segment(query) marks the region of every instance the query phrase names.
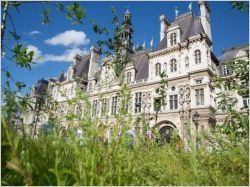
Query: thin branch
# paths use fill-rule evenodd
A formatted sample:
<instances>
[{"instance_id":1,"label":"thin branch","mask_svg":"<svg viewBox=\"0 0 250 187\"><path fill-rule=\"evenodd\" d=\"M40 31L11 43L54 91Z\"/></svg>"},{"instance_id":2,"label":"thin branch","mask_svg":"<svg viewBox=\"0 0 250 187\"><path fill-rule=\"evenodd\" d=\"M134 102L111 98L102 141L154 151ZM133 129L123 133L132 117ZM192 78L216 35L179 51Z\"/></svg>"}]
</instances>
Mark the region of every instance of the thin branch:
<instances>
[{"instance_id":1,"label":"thin branch","mask_svg":"<svg viewBox=\"0 0 250 187\"><path fill-rule=\"evenodd\" d=\"M1 50L3 50L3 42L6 26L6 19L8 11L9 2L5 2L4 7L2 18L1 25Z\"/></svg>"},{"instance_id":2,"label":"thin branch","mask_svg":"<svg viewBox=\"0 0 250 187\"><path fill-rule=\"evenodd\" d=\"M11 22L14 32L16 33L16 29L12 18L7 11L7 16L8 16ZM18 45L19 45L19 43L18 39L17 39L14 37Z\"/></svg>"}]
</instances>

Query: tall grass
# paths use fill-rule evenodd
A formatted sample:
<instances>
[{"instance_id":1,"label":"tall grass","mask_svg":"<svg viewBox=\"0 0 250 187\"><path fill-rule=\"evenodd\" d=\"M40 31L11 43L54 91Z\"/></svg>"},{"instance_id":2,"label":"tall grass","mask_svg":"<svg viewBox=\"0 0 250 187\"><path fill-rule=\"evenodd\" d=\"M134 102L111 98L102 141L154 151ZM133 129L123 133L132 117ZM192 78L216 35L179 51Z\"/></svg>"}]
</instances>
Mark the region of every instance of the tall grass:
<instances>
[{"instance_id":1,"label":"tall grass","mask_svg":"<svg viewBox=\"0 0 250 187\"><path fill-rule=\"evenodd\" d=\"M162 146L152 141L148 141L142 136L138 136L134 139L124 133L119 138L115 135L110 143L101 140L98 136L98 132L94 124L85 124L85 133L83 138L78 139L73 130L69 132L65 136L60 135L56 129L50 134L42 134L36 138L25 137L16 134L8 123L2 119L2 176L2 185L102 185L207 185L248 185L248 150L246 145L240 145L223 150L224 149L208 151L205 147L198 150L191 149L187 151L178 146L177 142L173 141Z\"/></svg>"}]
</instances>

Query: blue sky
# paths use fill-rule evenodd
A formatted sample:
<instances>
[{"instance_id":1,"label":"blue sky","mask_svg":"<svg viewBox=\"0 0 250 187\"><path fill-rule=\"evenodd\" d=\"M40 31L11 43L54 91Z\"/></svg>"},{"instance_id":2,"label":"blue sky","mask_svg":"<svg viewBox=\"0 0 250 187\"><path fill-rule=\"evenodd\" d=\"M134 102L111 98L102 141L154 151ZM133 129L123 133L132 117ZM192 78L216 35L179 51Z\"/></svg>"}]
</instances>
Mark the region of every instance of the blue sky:
<instances>
[{"instance_id":1,"label":"blue sky","mask_svg":"<svg viewBox=\"0 0 250 187\"><path fill-rule=\"evenodd\" d=\"M145 39L147 47L149 47L149 43L152 37L154 38L154 46L156 47L159 42L159 31L160 29L159 16L164 13L170 21L174 21L174 11L177 6L180 14L185 13L190 2L79 2L82 6L86 8L86 17L82 25L73 25L70 21L65 18L65 14L57 12L55 8L52 4L47 6L50 10L50 22L49 26L42 25L41 9L41 5L37 3L28 3L21 6L19 13L14 10L10 11L18 34L21 35L23 44L31 49L36 51L38 55L43 57L41 62L32 67L31 71L20 68L6 58L2 58L2 68L8 67L10 71L15 79L26 83L27 87L23 92L26 93L33 84L40 78L58 77L62 70L66 71L68 67L72 62L72 55L77 52L85 52L101 37L92 31L90 20L93 20L100 25L112 29L111 21L112 17L111 10L111 5L116 8L121 19L128 6L132 15L132 20L134 31L133 40L134 44L142 44ZM231 47L237 45L248 43L249 32L248 29L249 27L248 12L241 12L231 8L230 2L209 2L212 11L210 15L211 19L211 25L214 53L219 57L222 49ZM199 15L199 10L197 2L195 0L192 4L192 11L195 15ZM9 41L9 37L6 33L5 43L9 43L10 48L13 44ZM7 29L12 30L12 25L8 19L7 25ZM62 2L66 5L72 2ZM6 79L2 75L2 82ZM6 52L6 56L10 55Z\"/></svg>"}]
</instances>

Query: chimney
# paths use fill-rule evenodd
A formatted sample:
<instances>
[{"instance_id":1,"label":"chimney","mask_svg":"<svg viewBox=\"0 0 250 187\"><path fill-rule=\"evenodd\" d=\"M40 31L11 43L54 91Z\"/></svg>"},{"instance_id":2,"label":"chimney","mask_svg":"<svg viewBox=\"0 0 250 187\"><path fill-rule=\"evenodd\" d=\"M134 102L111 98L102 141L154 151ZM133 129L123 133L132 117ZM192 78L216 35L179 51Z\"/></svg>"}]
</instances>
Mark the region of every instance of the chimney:
<instances>
[{"instance_id":1,"label":"chimney","mask_svg":"<svg viewBox=\"0 0 250 187\"><path fill-rule=\"evenodd\" d=\"M98 65L99 55L96 48L92 46L90 49L90 56L91 54L90 59L89 69L88 76L89 78L93 76L99 69L99 63Z\"/></svg>"},{"instance_id":2,"label":"chimney","mask_svg":"<svg viewBox=\"0 0 250 187\"><path fill-rule=\"evenodd\" d=\"M210 20L210 16L209 13L211 12L210 8L208 4L208 2L201 0L198 3L200 7L200 17L202 25L206 34L211 41L212 41L211 30Z\"/></svg>"},{"instance_id":3,"label":"chimney","mask_svg":"<svg viewBox=\"0 0 250 187\"><path fill-rule=\"evenodd\" d=\"M160 40L161 42L164 37L167 31L167 29L170 24L168 20L165 16L166 15L161 15L159 19L160 21Z\"/></svg>"}]
</instances>

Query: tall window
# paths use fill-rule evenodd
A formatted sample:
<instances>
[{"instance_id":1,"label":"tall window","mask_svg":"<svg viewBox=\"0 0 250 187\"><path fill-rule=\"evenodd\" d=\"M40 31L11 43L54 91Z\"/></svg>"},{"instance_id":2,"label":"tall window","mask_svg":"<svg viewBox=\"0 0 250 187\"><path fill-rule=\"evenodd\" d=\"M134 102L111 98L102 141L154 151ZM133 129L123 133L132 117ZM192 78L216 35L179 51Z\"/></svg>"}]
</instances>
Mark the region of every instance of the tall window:
<instances>
[{"instance_id":1,"label":"tall window","mask_svg":"<svg viewBox=\"0 0 250 187\"><path fill-rule=\"evenodd\" d=\"M102 102L101 115L103 116L107 114L108 110L108 100L109 99L105 98L101 100L103 101Z\"/></svg>"},{"instance_id":2,"label":"tall window","mask_svg":"<svg viewBox=\"0 0 250 187\"><path fill-rule=\"evenodd\" d=\"M97 100L93 100L92 113L93 116L97 114L97 109L98 101Z\"/></svg>"},{"instance_id":3,"label":"tall window","mask_svg":"<svg viewBox=\"0 0 250 187\"><path fill-rule=\"evenodd\" d=\"M201 51L199 50L195 50L195 63L197 64L201 63Z\"/></svg>"},{"instance_id":4,"label":"tall window","mask_svg":"<svg viewBox=\"0 0 250 187\"><path fill-rule=\"evenodd\" d=\"M177 64L176 59L172 59L170 63L170 68L171 72L176 72L177 70Z\"/></svg>"},{"instance_id":5,"label":"tall window","mask_svg":"<svg viewBox=\"0 0 250 187\"><path fill-rule=\"evenodd\" d=\"M128 72L127 75L127 83L130 83L131 81L131 72Z\"/></svg>"},{"instance_id":6,"label":"tall window","mask_svg":"<svg viewBox=\"0 0 250 187\"><path fill-rule=\"evenodd\" d=\"M170 110L178 109L178 96L176 93L175 95L171 95L169 96L170 102L169 101L170 105Z\"/></svg>"},{"instance_id":7,"label":"tall window","mask_svg":"<svg viewBox=\"0 0 250 187\"><path fill-rule=\"evenodd\" d=\"M243 97L243 104L244 108L248 108L249 106L249 98L247 97Z\"/></svg>"},{"instance_id":8,"label":"tall window","mask_svg":"<svg viewBox=\"0 0 250 187\"><path fill-rule=\"evenodd\" d=\"M228 67L226 66L228 65L223 65L222 70L223 75L226 76L231 74L231 73Z\"/></svg>"},{"instance_id":9,"label":"tall window","mask_svg":"<svg viewBox=\"0 0 250 187\"><path fill-rule=\"evenodd\" d=\"M139 92L135 94L135 113L137 113L141 112L141 92Z\"/></svg>"},{"instance_id":10,"label":"tall window","mask_svg":"<svg viewBox=\"0 0 250 187\"><path fill-rule=\"evenodd\" d=\"M155 75L158 76L161 74L161 64L159 63L158 62L155 66Z\"/></svg>"},{"instance_id":11,"label":"tall window","mask_svg":"<svg viewBox=\"0 0 250 187\"><path fill-rule=\"evenodd\" d=\"M196 89L195 92L196 101L196 105L204 105L204 89L203 88L201 89Z\"/></svg>"},{"instance_id":12,"label":"tall window","mask_svg":"<svg viewBox=\"0 0 250 187\"><path fill-rule=\"evenodd\" d=\"M154 98L154 111L157 112L155 111L160 111L161 106L161 102L160 98Z\"/></svg>"},{"instance_id":13,"label":"tall window","mask_svg":"<svg viewBox=\"0 0 250 187\"><path fill-rule=\"evenodd\" d=\"M113 115L117 113L117 96L113 97L112 98L112 102L111 111L112 116Z\"/></svg>"},{"instance_id":14,"label":"tall window","mask_svg":"<svg viewBox=\"0 0 250 187\"><path fill-rule=\"evenodd\" d=\"M170 42L171 46L176 44L176 33L172 33L170 36Z\"/></svg>"},{"instance_id":15,"label":"tall window","mask_svg":"<svg viewBox=\"0 0 250 187\"><path fill-rule=\"evenodd\" d=\"M93 89L92 81L91 83L90 81L89 86L89 92L91 93Z\"/></svg>"}]
</instances>

